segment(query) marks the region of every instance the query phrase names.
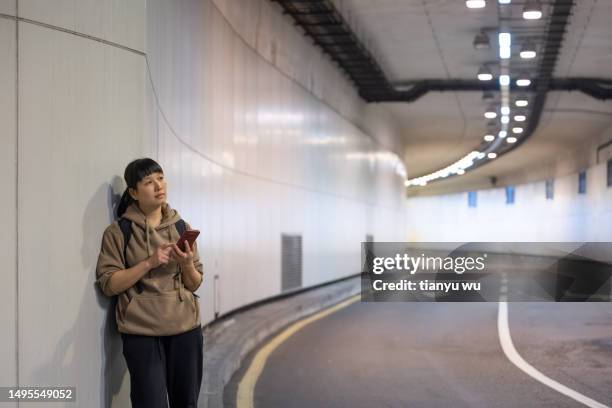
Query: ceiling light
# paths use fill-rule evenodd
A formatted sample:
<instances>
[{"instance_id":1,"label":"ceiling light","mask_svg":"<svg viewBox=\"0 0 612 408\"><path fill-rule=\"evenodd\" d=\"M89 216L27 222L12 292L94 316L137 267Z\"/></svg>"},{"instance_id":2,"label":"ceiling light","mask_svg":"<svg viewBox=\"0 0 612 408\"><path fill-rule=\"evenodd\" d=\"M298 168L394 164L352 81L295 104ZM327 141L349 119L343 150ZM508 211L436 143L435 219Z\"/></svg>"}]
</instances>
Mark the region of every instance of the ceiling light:
<instances>
[{"instance_id":1,"label":"ceiling light","mask_svg":"<svg viewBox=\"0 0 612 408\"><path fill-rule=\"evenodd\" d=\"M473 45L475 49L489 49L490 47L490 42L489 37L484 30L483 30L475 36L473 43Z\"/></svg>"},{"instance_id":2,"label":"ceiling light","mask_svg":"<svg viewBox=\"0 0 612 408\"><path fill-rule=\"evenodd\" d=\"M521 58L526 59L530 59L535 58L537 54L536 51L535 46L529 43L525 43L522 48L519 54Z\"/></svg>"},{"instance_id":3,"label":"ceiling light","mask_svg":"<svg viewBox=\"0 0 612 408\"><path fill-rule=\"evenodd\" d=\"M498 34L499 51L499 55L501 59L506 59L510 58L511 54L511 34L506 32L502 32Z\"/></svg>"},{"instance_id":4,"label":"ceiling light","mask_svg":"<svg viewBox=\"0 0 612 408\"><path fill-rule=\"evenodd\" d=\"M500 75L499 78L499 82L501 86L506 86L510 84L510 76L508 75Z\"/></svg>"},{"instance_id":5,"label":"ceiling light","mask_svg":"<svg viewBox=\"0 0 612 408\"><path fill-rule=\"evenodd\" d=\"M484 114L485 118L489 119L493 119L497 117L497 113L493 106L490 106L485 112Z\"/></svg>"},{"instance_id":6,"label":"ceiling light","mask_svg":"<svg viewBox=\"0 0 612 408\"><path fill-rule=\"evenodd\" d=\"M514 117L514 121L519 122L524 122L526 120L526 116L524 115L515 115Z\"/></svg>"},{"instance_id":7,"label":"ceiling light","mask_svg":"<svg viewBox=\"0 0 612 408\"><path fill-rule=\"evenodd\" d=\"M510 113L510 108L507 106L502 106L501 109L501 114L504 115L509 115Z\"/></svg>"},{"instance_id":8,"label":"ceiling light","mask_svg":"<svg viewBox=\"0 0 612 408\"><path fill-rule=\"evenodd\" d=\"M484 136L484 140L487 142L491 142L491 141L495 140L495 136L490 134L488 134Z\"/></svg>"},{"instance_id":9,"label":"ceiling light","mask_svg":"<svg viewBox=\"0 0 612 408\"><path fill-rule=\"evenodd\" d=\"M527 1L523 10L523 18L530 20L540 19L542 16L542 7L539 1L535 0Z\"/></svg>"},{"instance_id":10,"label":"ceiling light","mask_svg":"<svg viewBox=\"0 0 612 408\"><path fill-rule=\"evenodd\" d=\"M510 143L511 144L516 142L517 140L517 138L515 137L509 137L506 139L507 143Z\"/></svg>"},{"instance_id":11,"label":"ceiling light","mask_svg":"<svg viewBox=\"0 0 612 408\"><path fill-rule=\"evenodd\" d=\"M412 186L425 186L430 181L447 177L452 174L459 173L460 170L465 171L465 169L473 165L476 157L480 155L480 152L474 150L456 162L444 168L423 176L411 179L405 181L405 186L409 187Z\"/></svg>"},{"instance_id":12,"label":"ceiling light","mask_svg":"<svg viewBox=\"0 0 612 408\"><path fill-rule=\"evenodd\" d=\"M513 133L518 134L522 133L523 132L523 128L521 127L514 127L512 130Z\"/></svg>"},{"instance_id":13,"label":"ceiling light","mask_svg":"<svg viewBox=\"0 0 612 408\"><path fill-rule=\"evenodd\" d=\"M458 169L456 173L456 174L461 175L463 175L465 172L466 171L462 169Z\"/></svg>"},{"instance_id":14,"label":"ceiling light","mask_svg":"<svg viewBox=\"0 0 612 408\"><path fill-rule=\"evenodd\" d=\"M498 137L501 138L505 138L507 135L507 131L501 130L500 132L499 130Z\"/></svg>"},{"instance_id":15,"label":"ceiling light","mask_svg":"<svg viewBox=\"0 0 612 408\"><path fill-rule=\"evenodd\" d=\"M501 123L504 124L508 124L509 122L509 116L505 115L501 116Z\"/></svg>"},{"instance_id":16,"label":"ceiling light","mask_svg":"<svg viewBox=\"0 0 612 408\"><path fill-rule=\"evenodd\" d=\"M518 107L524 107L528 106L528 99L524 96L519 96L515 101L515 105Z\"/></svg>"},{"instance_id":17,"label":"ceiling light","mask_svg":"<svg viewBox=\"0 0 612 408\"><path fill-rule=\"evenodd\" d=\"M489 153L488 153L487 157L490 159L493 159L497 157L497 154L493 152Z\"/></svg>"},{"instance_id":18,"label":"ceiling light","mask_svg":"<svg viewBox=\"0 0 612 408\"><path fill-rule=\"evenodd\" d=\"M498 39L500 48L503 47L511 47L511 34L507 32L500 32L498 35Z\"/></svg>"},{"instance_id":19,"label":"ceiling light","mask_svg":"<svg viewBox=\"0 0 612 408\"><path fill-rule=\"evenodd\" d=\"M490 70L487 66L483 65L478 72L477 77L479 80L483 81L487 81L492 80L493 76Z\"/></svg>"},{"instance_id":20,"label":"ceiling light","mask_svg":"<svg viewBox=\"0 0 612 408\"><path fill-rule=\"evenodd\" d=\"M525 87L530 85L531 84L531 80L527 77L526 76L522 76L516 80L516 85L520 87Z\"/></svg>"},{"instance_id":21,"label":"ceiling light","mask_svg":"<svg viewBox=\"0 0 612 408\"><path fill-rule=\"evenodd\" d=\"M485 0L466 0L466 2L465 3L468 8L483 8L487 5L486 4Z\"/></svg>"},{"instance_id":22,"label":"ceiling light","mask_svg":"<svg viewBox=\"0 0 612 408\"><path fill-rule=\"evenodd\" d=\"M477 159L481 159L485 157L485 153L481 152L479 152L476 157Z\"/></svg>"}]
</instances>

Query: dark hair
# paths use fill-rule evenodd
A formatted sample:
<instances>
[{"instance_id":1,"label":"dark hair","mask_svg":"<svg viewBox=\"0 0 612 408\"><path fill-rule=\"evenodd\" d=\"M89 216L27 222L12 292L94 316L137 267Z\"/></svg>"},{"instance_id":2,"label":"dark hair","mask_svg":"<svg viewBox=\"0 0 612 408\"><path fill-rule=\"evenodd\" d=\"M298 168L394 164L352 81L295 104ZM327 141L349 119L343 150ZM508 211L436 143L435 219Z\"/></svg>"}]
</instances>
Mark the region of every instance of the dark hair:
<instances>
[{"instance_id":1,"label":"dark hair","mask_svg":"<svg viewBox=\"0 0 612 408\"><path fill-rule=\"evenodd\" d=\"M122 218L121 217L128 207L134 200L129 193L130 188L137 189L137 183L147 176L154 173L159 172L164 173L160 165L152 159L148 158L141 158L132 161L127 166L124 172L124 178L127 184L127 187L122 196L117 208L116 213L118 218Z\"/></svg>"}]
</instances>

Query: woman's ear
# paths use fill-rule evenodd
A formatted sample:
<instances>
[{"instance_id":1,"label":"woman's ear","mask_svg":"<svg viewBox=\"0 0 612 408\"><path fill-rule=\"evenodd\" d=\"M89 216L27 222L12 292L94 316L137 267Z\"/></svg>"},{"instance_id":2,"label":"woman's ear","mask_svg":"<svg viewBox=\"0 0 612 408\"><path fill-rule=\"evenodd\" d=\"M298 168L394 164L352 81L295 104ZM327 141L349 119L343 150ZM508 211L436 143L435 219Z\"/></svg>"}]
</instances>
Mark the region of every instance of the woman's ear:
<instances>
[{"instance_id":1,"label":"woman's ear","mask_svg":"<svg viewBox=\"0 0 612 408\"><path fill-rule=\"evenodd\" d=\"M137 197L134 189L130 187L128 187L128 192L133 200L136 201L137 201Z\"/></svg>"}]
</instances>

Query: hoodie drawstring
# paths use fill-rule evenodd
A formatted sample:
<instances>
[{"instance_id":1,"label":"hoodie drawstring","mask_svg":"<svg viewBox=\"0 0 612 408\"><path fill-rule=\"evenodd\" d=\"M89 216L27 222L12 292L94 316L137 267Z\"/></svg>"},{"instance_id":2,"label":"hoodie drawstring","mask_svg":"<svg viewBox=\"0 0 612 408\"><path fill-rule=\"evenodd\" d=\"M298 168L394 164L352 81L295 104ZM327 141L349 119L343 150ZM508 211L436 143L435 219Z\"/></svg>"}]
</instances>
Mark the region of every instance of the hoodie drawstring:
<instances>
[{"instance_id":1,"label":"hoodie drawstring","mask_svg":"<svg viewBox=\"0 0 612 408\"><path fill-rule=\"evenodd\" d=\"M177 277L175 274L175 288L178 289L178 296L180 301L182 302L183 300L183 296L182 287L183 289L182 280L182 271L179 263L178 266L178 270ZM168 230L169 242L173 242L172 237L170 232L170 228L168 228Z\"/></svg>"},{"instance_id":2,"label":"hoodie drawstring","mask_svg":"<svg viewBox=\"0 0 612 408\"><path fill-rule=\"evenodd\" d=\"M151 257L150 230L150 226L146 216L137 204L132 203L132 204L128 209L130 211L134 211L138 213L139 217L132 217L130 219L136 220L136 218L140 221L144 218L144 226L146 238L146 247L147 257ZM182 271L179 263L177 277L175 274L175 289L177 289L177 294L180 301L182 302L185 296L183 290L184 286L182 280ZM162 223L169 223L180 218L176 212L169 212L169 208L167 206L162 208ZM168 225L168 243L173 243L172 235L170 231L170 225ZM153 273L149 269L148 276L151 279ZM130 208L133 205L133 209Z\"/></svg>"},{"instance_id":3,"label":"hoodie drawstring","mask_svg":"<svg viewBox=\"0 0 612 408\"><path fill-rule=\"evenodd\" d=\"M148 221L145 216L145 231L146 239L147 253L147 257L149 257L151 256L150 252L149 229ZM150 269L148 273L149 278L151 278L152 274Z\"/></svg>"},{"instance_id":4,"label":"hoodie drawstring","mask_svg":"<svg viewBox=\"0 0 612 408\"><path fill-rule=\"evenodd\" d=\"M149 234L149 228L148 221L145 217L145 225L146 237L147 255L148 257L152 255L150 253Z\"/></svg>"}]
</instances>

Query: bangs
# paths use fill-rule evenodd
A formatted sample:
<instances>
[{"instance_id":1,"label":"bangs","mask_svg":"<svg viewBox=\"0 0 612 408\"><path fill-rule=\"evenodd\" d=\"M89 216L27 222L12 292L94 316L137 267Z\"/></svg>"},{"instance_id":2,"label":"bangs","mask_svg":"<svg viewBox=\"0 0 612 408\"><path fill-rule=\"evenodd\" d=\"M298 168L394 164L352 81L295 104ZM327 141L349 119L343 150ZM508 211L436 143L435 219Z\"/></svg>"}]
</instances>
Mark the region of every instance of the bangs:
<instances>
[{"instance_id":1,"label":"bangs","mask_svg":"<svg viewBox=\"0 0 612 408\"><path fill-rule=\"evenodd\" d=\"M125 171L125 179L129 186L135 188L138 182L147 176L158 172L163 174L163 170L159 164L152 159L148 158L144 158L135 160L128 165Z\"/></svg>"}]
</instances>

